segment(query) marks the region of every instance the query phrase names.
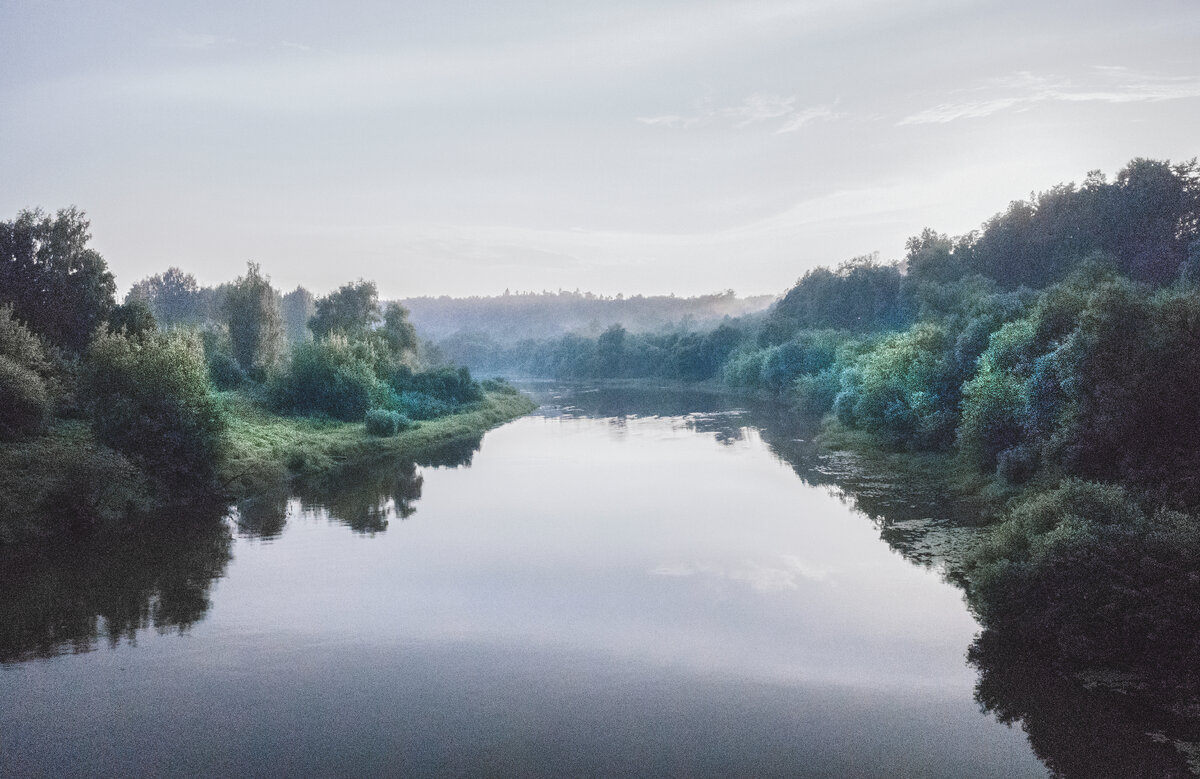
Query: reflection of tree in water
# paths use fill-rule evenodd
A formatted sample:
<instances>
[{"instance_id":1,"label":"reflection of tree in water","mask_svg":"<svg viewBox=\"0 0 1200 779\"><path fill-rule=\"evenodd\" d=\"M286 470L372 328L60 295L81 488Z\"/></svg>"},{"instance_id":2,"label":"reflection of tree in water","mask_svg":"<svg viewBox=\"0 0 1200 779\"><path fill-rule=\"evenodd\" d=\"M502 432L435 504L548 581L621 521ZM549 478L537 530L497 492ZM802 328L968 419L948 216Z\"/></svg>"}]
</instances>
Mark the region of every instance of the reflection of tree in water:
<instances>
[{"instance_id":1,"label":"reflection of tree in water","mask_svg":"<svg viewBox=\"0 0 1200 779\"><path fill-rule=\"evenodd\" d=\"M391 464L385 467L377 465L342 469L334 477L298 484L295 491L305 511L325 509L330 519L345 524L355 532L372 535L386 530L390 519L394 517L405 519L415 512L415 502L420 499L423 481L413 462Z\"/></svg>"},{"instance_id":2,"label":"reflection of tree in water","mask_svg":"<svg viewBox=\"0 0 1200 779\"><path fill-rule=\"evenodd\" d=\"M418 465L426 467L468 467L481 444L482 435L469 435L445 441L425 450L417 462L391 461L360 463L335 469L330 472L306 478L275 490L240 500L237 504L235 518L239 531L250 537L272 538L281 534L286 526L290 500L297 497L304 512L325 510L331 520L345 524L355 532L373 535L386 530L391 518L405 519L416 512L415 504L420 498L424 478L416 470Z\"/></svg>"},{"instance_id":3,"label":"reflection of tree in water","mask_svg":"<svg viewBox=\"0 0 1200 779\"><path fill-rule=\"evenodd\" d=\"M646 389L591 392L564 398L557 413L572 415L679 416L684 425L729 444L740 439L748 426L756 429L771 451L807 484L824 487L872 520L886 544L916 564L940 569L949 581L962 586L961 565L964 553L979 539L980 512L967 502L954 499L932 460L922 468L920 458L906 457L899 461L825 449L814 443L821 420L802 418L785 406L740 401L711 395ZM1153 697L1138 689L1124 695L1085 684L1087 668L1072 674L1059 659L1034 655L1029 640L990 629L983 631L970 649L970 661L979 671L975 699L1003 723L1022 725L1036 754L1056 776L1068 777L1168 777L1188 775L1189 758L1194 772L1200 775L1200 712L1186 709L1169 712L1170 694ZM1164 678L1154 689L1169 692L1171 680ZM1153 669L1139 669L1142 680L1154 678Z\"/></svg>"},{"instance_id":4,"label":"reflection of tree in water","mask_svg":"<svg viewBox=\"0 0 1200 779\"><path fill-rule=\"evenodd\" d=\"M1036 655L1025 641L1016 641L993 630L984 630L971 647L969 658L980 674L976 689L976 700L1003 723L1022 726L1035 753L1057 777L1187 777L1187 758L1190 754L1200 771L1200 751L1194 750L1200 736L1195 720L1139 705L1136 699L1100 689L1090 689L1078 680L1050 669L1054 659Z\"/></svg>"},{"instance_id":5,"label":"reflection of tree in water","mask_svg":"<svg viewBox=\"0 0 1200 779\"><path fill-rule=\"evenodd\" d=\"M417 460L417 465L432 467L444 467L453 468L470 466L474 455L480 448L482 441L482 434L470 434L451 439L434 445L424 450Z\"/></svg>"},{"instance_id":6,"label":"reflection of tree in water","mask_svg":"<svg viewBox=\"0 0 1200 779\"><path fill-rule=\"evenodd\" d=\"M223 507L204 517L163 517L115 532L26 544L14 549L0 549L0 664L93 650L103 641L114 647L123 640L134 642L139 631L154 628L160 632L185 631L207 614L212 583L223 575L231 556L232 539L229 524L222 520ZM345 524L356 532L372 534L386 530L390 518L411 516L421 495L423 479L412 461L345 468L325 476L239 501L231 516L241 534L267 539L279 535L285 527L291 498L298 498L304 510L325 509L331 519ZM420 465L450 467L469 464L482 436L471 436L447 442L427 452Z\"/></svg>"},{"instance_id":7,"label":"reflection of tree in water","mask_svg":"<svg viewBox=\"0 0 1200 779\"><path fill-rule=\"evenodd\" d=\"M0 553L0 662L12 662L92 650L103 640L114 647L123 639L134 642L139 631L153 627L161 633L186 630L204 617L210 605L209 594L213 582L222 575L230 559L231 538L228 526L217 517L185 518L163 517L157 525L138 526L117 534L64 542L31 543Z\"/></svg>"},{"instance_id":8,"label":"reflection of tree in water","mask_svg":"<svg viewBox=\"0 0 1200 779\"><path fill-rule=\"evenodd\" d=\"M1037 756L1059 777L1167 777L1188 775L1186 755L1190 752L1200 773L1200 722L1195 715L1169 713L1147 698L1092 689L1082 681L1091 669L1070 669L1061 658L1034 655L1028 636L1004 635L992 627L982 631L970 649L970 661L980 672L975 699L1003 723L1022 725ZM824 450L812 443L819 422L775 417L769 409L754 412L754 423L774 453L808 483L826 486L873 520L884 542L916 564L939 567L949 582L962 585L961 565L966 551L978 540L980 516L969 504L953 498L932 469L889 470L886 459ZM1154 677L1154 669L1139 669L1143 679ZM1171 680L1162 680L1161 689L1169 691Z\"/></svg>"}]
</instances>

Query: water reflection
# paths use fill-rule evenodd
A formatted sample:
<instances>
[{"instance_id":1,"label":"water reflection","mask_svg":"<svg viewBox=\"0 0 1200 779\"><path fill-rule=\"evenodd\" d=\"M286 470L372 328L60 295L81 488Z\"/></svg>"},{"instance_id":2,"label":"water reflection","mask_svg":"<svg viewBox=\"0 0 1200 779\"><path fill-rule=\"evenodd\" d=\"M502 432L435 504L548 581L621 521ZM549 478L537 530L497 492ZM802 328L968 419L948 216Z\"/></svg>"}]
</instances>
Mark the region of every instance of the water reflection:
<instances>
[{"instance_id":1,"label":"water reflection","mask_svg":"<svg viewBox=\"0 0 1200 779\"><path fill-rule=\"evenodd\" d=\"M212 584L223 575L232 555L230 529L217 517L161 517L158 522L120 534L86 539L71 545L60 543L31 544L0 553L0 662L9 663L93 650L102 642L114 647L124 640L133 643L140 631L152 628L161 633L186 631L207 614Z\"/></svg>"},{"instance_id":2,"label":"water reflection","mask_svg":"<svg viewBox=\"0 0 1200 779\"><path fill-rule=\"evenodd\" d=\"M416 467L468 467L481 445L482 435L470 435L447 440L425 450L417 462L387 460L368 463L357 463L303 479L271 491L238 500L231 517L239 532L245 536L269 540L279 537L286 527L293 499L299 501L301 511L306 513L325 512L331 521L346 525L354 532L370 536L386 531L392 519L406 519L416 512L416 503L421 497L423 478Z\"/></svg>"},{"instance_id":3,"label":"water reflection","mask_svg":"<svg viewBox=\"0 0 1200 779\"><path fill-rule=\"evenodd\" d=\"M663 677L653 663L695 657L719 667L803 668L811 688L767 693L727 681L716 701L744 696L743 709L762 718L744 737L779 736L777 770L825 754L831 742L873 733L908 733L890 753L929 759L930 772L953 773L920 739L953 721L961 745L983 736L971 722L971 695L922 698L921 687L946 684L943 665L963 670L959 657L970 631L951 647L937 644L968 620L952 594L931 606L925 584L879 573L890 554L868 537L866 546L834 534L837 521L772 504L779 517L755 524L735 502L763 495L759 484L728 484L731 504L703 512L685 498L689 478L717 482L745 462L729 455L763 445L806 484L817 486L870 517L879 536L907 560L954 578L955 562L973 535L971 507L948 501L934 474L888 470L887 463L816 446L817 420L798 418L784 406L753 404L713 393L636 388L576 392L554 388L544 394L543 418L582 421L574 442L544 436L511 441L500 471L462 491L476 490L455 514L446 505L451 473L422 474L421 468L471 465L481 439L451 441L416 463L386 463L350 468L239 503L232 515L237 533L256 539L280 538L298 510L371 537L413 514L427 486L426 506L436 533L410 534L388 551L386 567L372 568L363 557L388 546L395 531L363 548L346 532L326 533L311 554L288 557L287 545L249 544L240 598L222 592L226 621L250 631L298 630L311 619L310 635L355 642L359 654L372 657L346 679L337 675L350 648L338 643L337 662L322 666L323 655L298 653L277 667L308 665L307 681L332 695L352 686L377 713L360 721L377 728L399 702L365 692L411 686L409 701L430 701L459 689L462 708L435 707L437 716L467 718L480 734L523 706L527 721L575 723L599 699L612 710L586 733L615 728ZM227 573L232 541L229 523L213 519L171 524L74 549L28 548L0 556L0 662L11 663L135 641L140 631L186 632L209 612L213 582ZM1194 730L1186 718L1165 719L1051 673L1002 635L983 634L970 655L978 674L974 699L1003 723L1020 724L1043 763L1062 776L1172 776L1186 773L1184 750ZM575 701L579 679L594 671L587 663L546 674L562 657L557 651L526 673L530 645L513 647L513 688L494 691L496 717L477 716L479 678L494 652L456 666L439 652L396 659L386 641L418 646L420 639L465 635L469 630L492 636L548 636L652 660L634 676L629 663L600 678L586 706ZM671 481L677 490L648 507L628 477L637 467L593 461L598 436L638 437L690 431L723 445L717 463L692 435L675 444L705 461L682 461L674 473L641 474L650 485ZM732 716L694 698L714 680L680 669L677 743L699 751L695 734ZM621 737L594 747L611 758L660 723L649 708ZM295 706L295 722L302 723L315 702L279 693L291 680L279 678L262 686L272 706ZM745 472L771 481L772 495L803 501L788 473ZM862 684L862 705L853 709L843 688L826 686L832 668ZM604 456L647 458L642 469L656 468L662 449L623 447ZM753 765L756 748L735 754L712 747L731 769ZM557 708L529 693L558 677ZM275 602L276 614L257 605L274 588L301 592ZM308 582L324 556L335 563L339 576ZM519 479L541 490L533 499L504 492ZM820 695L830 716L797 721ZM621 496L603 506L577 504L607 490ZM581 467L528 473L547 460ZM506 558L497 550L508 538L524 557ZM988 773L960 754L959 772ZM591 481L626 474L618 490ZM246 697L240 676L224 694ZM228 626L212 640L232 640L240 634ZM404 669L423 662L427 671L406 677ZM758 710L771 695L775 702L770 717ZM412 722L431 714L414 703ZM576 578L550 579L560 567ZM793 736L780 735L783 722L792 722ZM373 637L386 648L370 656ZM507 520L467 522L494 514Z\"/></svg>"},{"instance_id":4,"label":"water reflection","mask_svg":"<svg viewBox=\"0 0 1200 779\"><path fill-rule=\"evenodd\" d=\"M83 537L25 544L15 549L0 549L0 664L95 650L102 642L114 647L124 640L135 644L139 631L186 632L209 611L211 585L223 576L231 557L231 529L219 512L207 516L155 517L123 530ZM325 511L330 519L359 534L372 535L386 530L390 520L411 517L421 496L423 479L414 462L392 462L343 468L319 478L240 500L227 515L236 531L245 537L275 539L285 531L293 499L305 513ZM448 467L468 465L480 445L480 436L467 436L426 451L421 465Z\"/></svg>"},{"instance_id":5,"label":"water reflection","mask_svg":"<svg viewBox=\"0 0 1200 779\"><path fill-rule=\"evenodd\" d=\"M1196 749L1197 723L1182 717L1172 717L1100 689L1090 689L1079 681L1047 670L1046 658L1036 656L1027 648L990 629L982 633L971 647L970 660L980 673L975 699L1002 722L1022 726L1037 756L1059 777L1182 777L1200 771L1200 750ZM1190 757L1193 771L1187 770Z\"/></svg>"},{"instance_id":6,"label":"water reflection","mask_svg":"<svg viewBox=\"0 0 1200 779\"><path fill-rule=\"evenodd\" d=\"M768 402L749 403L711 393L618 388L548 394L545 414L567 416L609 415L625 424L633 417L670 415L697 433L712 435L718 443L731 444L755 435L806 484L823 487L872 520L882 540L912 563L939 570L947 581L962 586L961 560L985 523L976 506L955 498L935 470L917 467L897 470L898 461L846 451L831 451L816 444L821 420L802 417L786 406ZM1073 674L1051 671L1055 660L1034 654L1025 640L990 629L979 634L969 650L969 662L979 673L974 697L981 707L1005 724L1022 727L1039 759L1058 777L1166 777L1200 775L1200 711L1166 711L1170 696L1163 695L1160 707L1088 683L1089 668ZM1153 669L1143 671L1142 678L1156 678ZM1162 679L1161 688L1169 691L1171 679Z\"/></svg>"}]
</instances>

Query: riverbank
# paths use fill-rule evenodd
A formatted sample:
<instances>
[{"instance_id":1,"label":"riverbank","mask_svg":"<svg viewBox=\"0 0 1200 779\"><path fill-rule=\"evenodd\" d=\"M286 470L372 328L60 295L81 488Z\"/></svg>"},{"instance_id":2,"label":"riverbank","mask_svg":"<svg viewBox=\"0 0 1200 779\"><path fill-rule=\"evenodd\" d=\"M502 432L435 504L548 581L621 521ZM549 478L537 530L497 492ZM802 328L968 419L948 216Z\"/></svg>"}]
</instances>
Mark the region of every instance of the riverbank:
<instances>
[{"instance_id":1,"label":"riverbank","mask_svg":"<svg viewBox=\"0 0 1200 779\"><path fill-rule=\"evenodd\" d=\"M364 423L300 416L283 416L270 412L243 393L226 393L222 399L229 412L228 451L219 473L223 487L234 499L281 487L295 479L312 479L341 469L388 459L419 461L428 453L463 439L479 439L487 430L535 410L538 404L526 395L514 392L490 391L483 399L447 416L415 423L411 428L387 437L369 436Z\"/></svg>"},{"instance_id":2,"label":"riverbank","mask_svg":"<svg viewBox=\"0 0 1200 779\"><path fill-rule=\"evenodd\" d=\"M495 390L451 415L415 423L412 427L391 437L370 436L364 423L275 414L245 392L223 392L219 398L228 424L222 458L217 467L217 489L204 501L203 514L219 513L220 506L260 493L288 488L295 480L326 478L342 469L388 459L417 461L437 457L447 447L463 441L478 441L486 431L532 411L537 405L529 396L513 391ZM57 421L42 435L0 447L0 545L12 545L37 538L116 527L168 508L147 475L125 456L100 442L87 422L67 419ZM195 508L195 505L171 506L172 510Z\"/></svg>"}]
</instances>

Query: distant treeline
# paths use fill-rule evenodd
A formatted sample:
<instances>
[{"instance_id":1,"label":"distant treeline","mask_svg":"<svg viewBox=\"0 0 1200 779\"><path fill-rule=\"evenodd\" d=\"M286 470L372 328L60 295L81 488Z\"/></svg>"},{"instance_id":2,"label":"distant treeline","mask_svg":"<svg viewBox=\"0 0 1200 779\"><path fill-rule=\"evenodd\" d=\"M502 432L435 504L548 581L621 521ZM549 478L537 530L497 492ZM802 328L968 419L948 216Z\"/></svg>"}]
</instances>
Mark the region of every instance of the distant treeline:
<instances>
[{"instance_id":1,"label":"distant treeline","mask_svg":"<svg viewBox=\"0 0 1200 779\"><path fill-rule=\"evenodd\" d=\"M1003 521L969 563L971 602L992 637L998 636L1047 663L1104 674L1183 715L1200 705L1200 466L1200 167L1137 158L1110 181L1095 171L1080 185L1064 184L1010 205L975 232L953 238L928 229L910 239L903 260L883 264L870 257L808 272L764 316L730 320L714 328L638 334L615 325L597 336L570 335L506 345L464 334L442 341L444 353L483 368L567 379L655 377L710 380L784 397L805 413L827 414L829 431L860 431L881 448L945 454L963 482L989 497Z\"/></svg>"},{"instance_id":2,"label":"distant treeline","mask_svg":"<svg viewBox=\"0 0 1200 779\"><path fill-rule=\"evenodd\" d=\"M410 319L422 337L439 342L457 334L468 340L485 332L491 341L507 346L525 339L547 339L570 333L595 336L617 322L631 332L654 332L669 329L708 329L728 317L736 317L764 310L775 300L773 296L737 297L733 290L693 297L625 295L606 296L576 291L508 292L501 296L453 298L447 296L410 298L399 301L410 311Z\"/></svg>"}]
</instances>

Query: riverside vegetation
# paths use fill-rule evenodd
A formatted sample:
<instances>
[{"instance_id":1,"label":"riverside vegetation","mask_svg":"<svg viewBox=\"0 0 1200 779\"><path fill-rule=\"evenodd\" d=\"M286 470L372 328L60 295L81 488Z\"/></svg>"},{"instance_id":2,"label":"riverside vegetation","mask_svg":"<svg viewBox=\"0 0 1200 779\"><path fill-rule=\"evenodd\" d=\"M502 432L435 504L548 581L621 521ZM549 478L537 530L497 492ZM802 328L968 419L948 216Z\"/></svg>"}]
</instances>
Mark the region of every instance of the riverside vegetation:
<instances>
[{"instance_id":1,"label":"riverside vegetation","mask_svg":"<svg viewBox=\"0 0 1200 779\"><path fill-rule=\"evenodd\" d=\"M904 259L890 264L869 256L807 273L764 314L740 314L704 330L686 323L640 331L616 324L598 333L503 341L504 328L459 332L434 345L419 341L399 306L380 307L372 285L354 282L319 300L301 288L279 296L255 266L233 283L206 289L176 268L138 283L119 306L102 260L86 247L86 223L78 212L26 213L0 227L0 291L9 307L0 311L0 496L5 540L66 530L95 532L136 514L166 517L160 506L256 495L239 516L265 534L281 520L282 483L300 489L364 458L426 449L522 412L530 403L503 383L477 383L450 362L476 369L569 379L678 379L762 394L786 403L793 418L819 418L826 447L854 449L896 469L938 475L990 526L975 545L950 563L984 629L970 651L981 676L976 697L1005 722L1022 722L1041 757L1063 774L1087 775L1085 749L1147 737L1171 744L1200 771L1200 391L1194 379L1200 366L1200 171L1195 161L1178 164L1138 159L1110 181L1098 172L1012 204L973 233L955 238L927 229L909 241ZM1124 714L1099 727L1074 718L1073 700L1100 694Z\"/></svg>"},{"instance_id":2,"label":"riverside vegetation","mask_svg":"<svg viewBox=\"0 0 1200 779\"><path fill-rule=\"evenodd\" d=\"M0 544L63 534L86 535L96 544L98 535L122 533L151 518L217 515L229 502L381 458L420 459L425 452L459 439L477 440L488 428L532 410L533 403L502 381L476 382L466 369L428 363L403 308L393 304L381 309L373 282L357 281L316 300L305 289L281 296L253 263L244 276L213 290L200 288L193 277L175 269L135 284L123 303L114 301L115 282L102 257L89 247L88 223L81 211L66 209L53 216L29 210L0 225L0 515Z\"/></svg>"},{"instance_id":3,"label":"riverside vegetation","mask_svg":"<svg viewBox=\"0 0 1200 779\"><path fill-rule=\"evenodd\" d=\"M1064 184L1012 204L974 232L953 239L928 228L909 240L904 260L885 264L872 255L808 272L764 314L734 317L707 331L682 325L635 333L616 323L596 337L575 335L501 343L473 331L443 341L445 354L491 370L564 379L653 377L712 383L786 399L799 414L824 415L823 437L827 445L882 453L941 471L994 527L956 566L984 631L972 651L975 659L1016 651L1022 668L1055 671L1164 714L1188 750L1200 739L1200 376L1200 166L1136 158L1111 181L1095 170L1080 185Z\"/></svg>"}]
</instances>

